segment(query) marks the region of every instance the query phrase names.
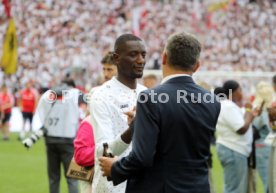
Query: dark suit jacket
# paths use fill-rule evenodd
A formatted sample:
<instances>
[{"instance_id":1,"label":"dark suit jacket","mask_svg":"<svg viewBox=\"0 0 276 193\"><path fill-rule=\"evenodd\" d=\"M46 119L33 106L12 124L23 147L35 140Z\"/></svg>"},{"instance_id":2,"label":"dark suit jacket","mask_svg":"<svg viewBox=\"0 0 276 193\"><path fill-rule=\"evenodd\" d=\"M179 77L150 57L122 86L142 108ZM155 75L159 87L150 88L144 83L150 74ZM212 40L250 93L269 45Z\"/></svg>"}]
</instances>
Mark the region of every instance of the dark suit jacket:
<instances>
[{"instance_id":1,"label":"dark suit jacket","mask_svg":"<svg viewBox=\"0 0 276 193\"><path fill-rule=\"evenodd\" d=\"M133 148L130 154L113 165L111 174L114 186L128 179L126 193L209 193L208 169L207 162L210 152L210 144L212 136L214 132L220 110L220 103L216 101L214 95L205 90L194 83L191 77L186 76L176 77L153 89L147 90L141 93L137 105L137 112L134 126L133 143ZM167 98L168 102L162 103ZM208 100L207 103L204 99Z\"/></svg>"}]
</instances>

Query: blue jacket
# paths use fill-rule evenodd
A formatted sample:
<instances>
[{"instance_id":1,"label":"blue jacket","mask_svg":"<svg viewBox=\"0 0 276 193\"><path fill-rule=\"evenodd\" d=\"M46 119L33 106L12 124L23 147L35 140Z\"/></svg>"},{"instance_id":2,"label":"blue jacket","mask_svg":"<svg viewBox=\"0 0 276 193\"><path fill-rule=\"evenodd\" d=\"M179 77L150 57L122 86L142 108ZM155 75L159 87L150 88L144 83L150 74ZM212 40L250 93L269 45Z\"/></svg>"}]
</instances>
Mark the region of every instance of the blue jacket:
<instances>
[{"instance_id":1,"label":"blue jacket","mask_svg":"<svg viewBox=\"0 0 276 193\"><path fill-rule=\"evenodd\" d=\"M208 177L208 170L207 161L210 154L210 145L220 111L220 103L214 100L214 95L195 84L191 77L185 76L181 76L169 80L163 84L153 89L147 90L141 93L137 105L137 112L134 126L133 143L133 148L130 154L113 165L111 174L114 186L126 180L127 180L126 193L210 193ZM204 98L209 101L203 101Z\"/></svg>"}]
</instances>

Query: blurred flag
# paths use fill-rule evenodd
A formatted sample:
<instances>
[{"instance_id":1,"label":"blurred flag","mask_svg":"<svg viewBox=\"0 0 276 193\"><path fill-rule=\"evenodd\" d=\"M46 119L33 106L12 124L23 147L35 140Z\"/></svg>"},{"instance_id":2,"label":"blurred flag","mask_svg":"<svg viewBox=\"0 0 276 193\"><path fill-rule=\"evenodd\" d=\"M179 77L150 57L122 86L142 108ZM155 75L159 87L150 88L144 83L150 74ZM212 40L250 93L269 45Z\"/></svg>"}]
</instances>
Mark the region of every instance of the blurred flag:
<instances>
[{"instance_id":1,"label":"blurred flag","mask_svg":"<svg viewBox=\"0 0 276 193\"><path fill-rule=\"evenodd\" d=\"M12 74L16 72L17 66L17 43L16 30L14 20L15 19L11 18L10 17L9 22L4 39L2 56L1 61L1 65L3 68L5 73L8 74Z\"/></svg>"},{"instance_id":2,"label":"blurred flag","mask_svg":"<svg viewBox=\"0 0 276 193\"><path fill-rule=\"evenodd\" d=\"M222 9L226 10L228 8L229 4L233 4L237 1L235 0L223 0L225 1L216 2L218 3L213 3L208 6L208 12L214 12Z\"/></svg>"}]
</instances>

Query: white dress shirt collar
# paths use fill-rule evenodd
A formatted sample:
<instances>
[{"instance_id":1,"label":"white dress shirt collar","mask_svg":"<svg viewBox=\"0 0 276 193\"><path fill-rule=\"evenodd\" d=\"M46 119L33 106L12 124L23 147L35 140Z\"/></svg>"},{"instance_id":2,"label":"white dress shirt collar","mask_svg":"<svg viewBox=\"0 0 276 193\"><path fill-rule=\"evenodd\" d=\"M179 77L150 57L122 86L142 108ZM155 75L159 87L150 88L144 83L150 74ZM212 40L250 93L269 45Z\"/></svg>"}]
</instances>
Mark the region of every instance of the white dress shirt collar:
<instances>
[{"instance_id":1,"label":"white dress shirt collar","mask_svg":"<svg viewBox=\"0 0 276 193\"><path fill-rule=\"evenodd\" d=\"M187 77L185 76L191 77L191 75L185 74L173 74L175 75L171 75L167 76L164 78L163 79L161 82L161 84L163 84L169 80L177 77Z\"/></svg>"},{"instance_id":2,"label":"white dress shirt collar","mask_svg":"<svg viewBox=\"0 0 276 193\"><path fill-rule=\"evenodd\" d=\"M113 80L116 85L122 89L127 91L131 90L135 91L137 89L137 85L136 84L136 89L132 89L120 82L116 77L115 75L111 80Z\"/></svg>"}]
</instances>

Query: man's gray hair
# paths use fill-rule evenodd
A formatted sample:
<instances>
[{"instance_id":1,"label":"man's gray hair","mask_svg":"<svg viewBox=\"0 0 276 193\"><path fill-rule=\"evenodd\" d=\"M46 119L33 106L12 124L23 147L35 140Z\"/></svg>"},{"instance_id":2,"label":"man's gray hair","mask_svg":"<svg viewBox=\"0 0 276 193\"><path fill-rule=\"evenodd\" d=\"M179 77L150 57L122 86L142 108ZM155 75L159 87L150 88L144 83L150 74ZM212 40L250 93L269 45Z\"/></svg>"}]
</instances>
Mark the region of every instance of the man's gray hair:
<instances>
[{"instance_id":1,"label":"man's gray hair","mask_svg":"<svg viewBox=\"0 0 276 193\"><path fill-rule=\"evenodd\" d=\"M177 69L184 70L192 70L193 67L197 62L200 56L201 49L201 45L199 41L192 35L185 32L180 32L182 33L178 33L171 35L168 39L167 44L165 50L167 54L167 63L173 67Z\"/></svg>"}]
</instances>

